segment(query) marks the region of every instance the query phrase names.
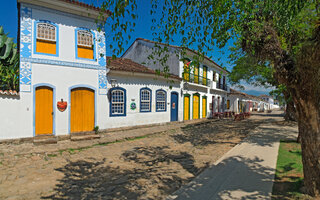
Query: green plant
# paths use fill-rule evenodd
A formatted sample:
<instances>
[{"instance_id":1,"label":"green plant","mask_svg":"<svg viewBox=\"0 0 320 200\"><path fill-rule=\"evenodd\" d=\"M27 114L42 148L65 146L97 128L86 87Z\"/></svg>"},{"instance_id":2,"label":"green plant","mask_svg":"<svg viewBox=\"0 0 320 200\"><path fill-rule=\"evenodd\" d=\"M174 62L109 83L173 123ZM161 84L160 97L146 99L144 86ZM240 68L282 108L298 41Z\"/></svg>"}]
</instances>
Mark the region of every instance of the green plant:
<instances>
[{"instance_id":1,"label":"green plant","mask_svg":"<svg viewBox=\"0 0 320 200\"><path fill-rule=\"evenodd\" d=\"M99 132L99 126L95 126L94 128L95 134L98 134Z\"/></svg>"},{"instance_id":2,"label":"green plant","mask_svg":"<svg viewBox=\"0 0 320 200\"><path fill-rule=\"evenodd\" d=\"M7 90L19 90L19 55L17 51L17 44L13 42L13 38L8 37L4 32L2 25L0 28L0 89Z\"/></svg>"}]
</instances>

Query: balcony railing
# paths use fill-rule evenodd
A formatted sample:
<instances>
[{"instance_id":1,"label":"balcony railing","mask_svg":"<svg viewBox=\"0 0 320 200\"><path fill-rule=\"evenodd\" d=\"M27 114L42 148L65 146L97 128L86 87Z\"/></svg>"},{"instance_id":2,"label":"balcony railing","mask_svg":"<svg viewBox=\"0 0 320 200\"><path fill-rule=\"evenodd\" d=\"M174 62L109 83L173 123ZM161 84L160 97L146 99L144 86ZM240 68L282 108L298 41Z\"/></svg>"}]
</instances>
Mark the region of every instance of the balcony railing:
<instances>
[{"instance_id":1,"label":"balcony railing","mask_svg":"<svg viewBox=\"0 0 320 200\"><path fill-rule=\"evenodd\" d=\"M217 89L221 89L227 91L227 85L226 84L222 84L220 83L219 85L218 81L216 87Z\"/></svg>"},{"instance_id":2,"label":"balcony railing","mask_svg":"<svg viewBox=\"0 0 320 200\"><path fill-rule=\"evenodd\" d=\"M206 86L209 86L209 82L211 82L206 77L200 76L196 74L185 72L182 73L183 80L189 82L199 84Z\"/></svg>"}]
</instances>

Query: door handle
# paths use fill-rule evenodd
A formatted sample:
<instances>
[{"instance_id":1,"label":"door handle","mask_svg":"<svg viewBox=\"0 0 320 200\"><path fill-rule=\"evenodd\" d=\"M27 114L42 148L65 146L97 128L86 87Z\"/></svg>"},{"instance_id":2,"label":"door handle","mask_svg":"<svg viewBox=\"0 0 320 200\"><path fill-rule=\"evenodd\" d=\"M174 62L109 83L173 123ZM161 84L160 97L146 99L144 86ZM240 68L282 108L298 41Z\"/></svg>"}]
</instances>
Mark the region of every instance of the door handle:
<instances>
[{"instance_id":1,"label":"door handle","mask_svg":"<svg viewBox=\"0 0 320 200\"><path fill-rule=\"evenodd\" d=\"M51 112L51 115L54 115L54 112Z\"/></svg>"}]
</instances>

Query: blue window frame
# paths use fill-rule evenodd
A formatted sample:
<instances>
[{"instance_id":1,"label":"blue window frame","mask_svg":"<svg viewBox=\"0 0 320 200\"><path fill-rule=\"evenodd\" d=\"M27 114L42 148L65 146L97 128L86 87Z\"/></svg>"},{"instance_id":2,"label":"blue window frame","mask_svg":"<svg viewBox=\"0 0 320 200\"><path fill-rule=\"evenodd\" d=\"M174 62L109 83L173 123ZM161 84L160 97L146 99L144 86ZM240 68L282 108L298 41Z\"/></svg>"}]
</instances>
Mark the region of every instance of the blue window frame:
<instances>
[{"instance_id":1,"label":"blue window frame","mask_svg":"<svg viewBox=\"0 0 320 200\"><path fill-rule=\"evenodd\" d=\"M76 28L75 31L75 51L76 59L80 59L94 61L96 60L96 52L95 37L95 33L92 31L86 28ZM84 58L78 57L78 46L88 46L89 48L91 40L89 42L87 37L87 39L79 39L81 38L79 34L84 35L91 34L92 40L93 58L93 59Z\"/></svg>"},{"instance_id":2,"label":"blue window frame","mask_svg":"<svg viewBox=\"0 0 320 200\"><path fill-rule=\"evenodd\" d=\"M140 112L151 112L152 98L152 90L148 88L141 88L140 91Z\"/></svg>"},{"instance_id":3,"label":"blue window frame","mask_svg":"<svg viewBox=\"0 0 320 200\"><path fill-rule=\"evenodd\" d=\"M167 94L165 90L160 89L156 91L156 111L159 112L165 112L167 107L166 104L167 106Z\"/></svg>"},{"instance_id":4,"label":"blue window frame","mask_svg":"<svg viewBox=\"0 0 320 200\"><path fill-rule=\"evenodd\" d=\"M39 20L34 22L34 30L33 47L34 51L33 49L34 54L37 54L46 55L58 57L59 55L59 26L56 24L50 21L46 20ZM56 53L54 54L45 53L37 52L37 40L41 40L48 41L56 44Z\"/></svg>"},{"instance_id":5,"label":"blue window frame","mask_svg":"<svg viewBox=\"0 0 320 200\"><path fill-rule=\"evenodd\" d=\"M110 116L126 116L126 91L124 88L116 87L117 88L112 88L110 91Z\"/></svg>"}]
</instances>

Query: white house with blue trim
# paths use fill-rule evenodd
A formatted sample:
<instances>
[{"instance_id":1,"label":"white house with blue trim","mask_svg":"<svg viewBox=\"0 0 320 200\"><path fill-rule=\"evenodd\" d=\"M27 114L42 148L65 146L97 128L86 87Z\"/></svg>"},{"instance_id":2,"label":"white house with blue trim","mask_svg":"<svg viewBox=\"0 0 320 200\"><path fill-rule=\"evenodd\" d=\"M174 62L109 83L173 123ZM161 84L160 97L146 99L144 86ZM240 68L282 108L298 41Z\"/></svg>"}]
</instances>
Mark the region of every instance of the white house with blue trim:
<instances>
[{"instance_id":1,"label":"white house with blue trim","mask_svg":"<svg viewBox=\"0 0 320 200\"><path fill-rule=\"evenodd\" d=\"M105 31L99 31L98 25L95 21L99 14L99 9L90 5L79 4L69 1L53 0L49 1L37 0L18 0L19 29L18 40L20 51L20 90L18 99L15 99L10 107L1 109L7 113L14 111L14 115L6 115L6 121L13 122L14 126L1 125L0 139L31 137L41 135L64 135L81 131L90 131L100 123L102 128L107 128L103 122L108 120L106 109L108 105L107 96L107 89L105 43ZM0 107L6 105L1 102ZM58 103L61 108L57 109Z\"/></svg>"}]
</instances>

